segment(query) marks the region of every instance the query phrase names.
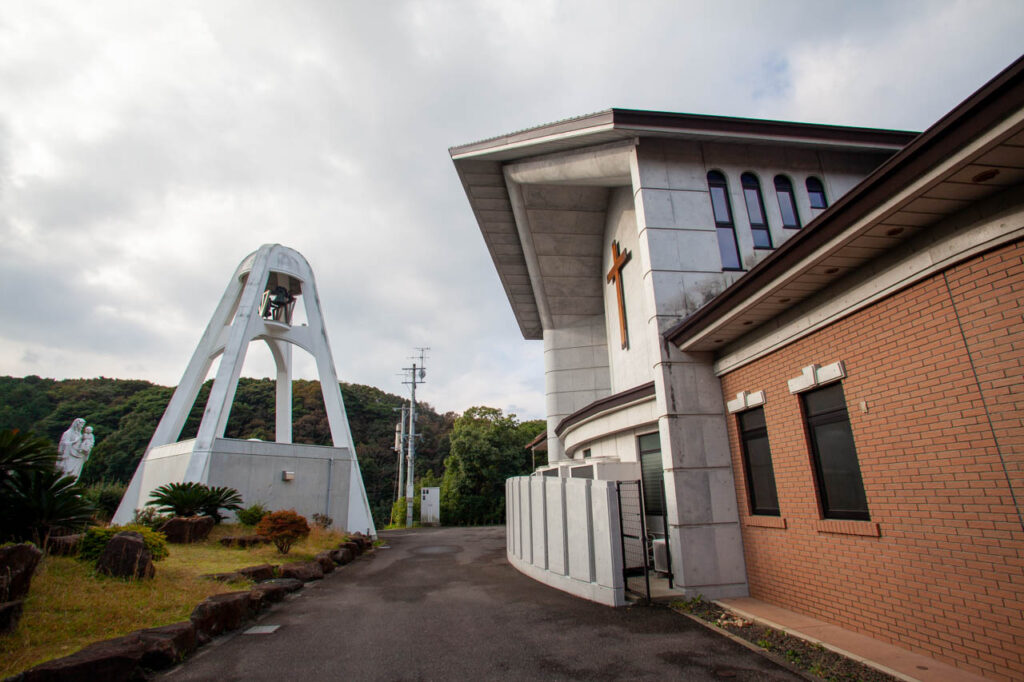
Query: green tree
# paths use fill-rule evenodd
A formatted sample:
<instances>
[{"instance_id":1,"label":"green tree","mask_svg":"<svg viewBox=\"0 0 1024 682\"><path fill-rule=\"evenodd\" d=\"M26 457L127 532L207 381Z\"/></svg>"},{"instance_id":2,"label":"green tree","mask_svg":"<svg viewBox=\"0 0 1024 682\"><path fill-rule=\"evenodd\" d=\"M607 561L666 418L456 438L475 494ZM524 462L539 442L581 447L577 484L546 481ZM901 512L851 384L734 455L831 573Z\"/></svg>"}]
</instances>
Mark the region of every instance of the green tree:
<instances>
[{"instance_id":1,"label":"green tree","mask_svg":"<svg viewBox=\"0 0 1024 682\"><path fill-rule=\"evenodd\" d=\"M442 522L447 525L470 525L503 523L505 511L505 480L510 477L530 473L530 454L524 446L544 428L543 422L539 420L520 423L514 414L505 416L500 409L480 406L471 408L455 420L450 436L450 453L445 462L445 470L441 487L441 508Z\"/></svg>"}]
</instances>

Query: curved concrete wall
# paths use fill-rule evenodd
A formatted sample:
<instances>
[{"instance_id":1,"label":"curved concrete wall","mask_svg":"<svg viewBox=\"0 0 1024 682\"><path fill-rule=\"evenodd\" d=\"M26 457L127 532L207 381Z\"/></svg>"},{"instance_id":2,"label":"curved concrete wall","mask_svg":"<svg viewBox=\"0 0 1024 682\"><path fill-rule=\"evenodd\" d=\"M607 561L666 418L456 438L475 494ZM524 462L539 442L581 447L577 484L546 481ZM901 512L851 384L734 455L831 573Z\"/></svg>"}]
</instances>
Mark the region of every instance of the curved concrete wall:
<instances>
[{"instance_id":1,"label":"curved concrete wall","mask_svg":"<svg viewBox=\"0 0 1024 682\"><path fill-rule=\"evenodd\" d=\"M625 605L618 503L614 481L562 478L550 476L512 477L506 481L507 559L517 570L538 581L576 596L611 606Z\"/></svg>"}]
</instances>

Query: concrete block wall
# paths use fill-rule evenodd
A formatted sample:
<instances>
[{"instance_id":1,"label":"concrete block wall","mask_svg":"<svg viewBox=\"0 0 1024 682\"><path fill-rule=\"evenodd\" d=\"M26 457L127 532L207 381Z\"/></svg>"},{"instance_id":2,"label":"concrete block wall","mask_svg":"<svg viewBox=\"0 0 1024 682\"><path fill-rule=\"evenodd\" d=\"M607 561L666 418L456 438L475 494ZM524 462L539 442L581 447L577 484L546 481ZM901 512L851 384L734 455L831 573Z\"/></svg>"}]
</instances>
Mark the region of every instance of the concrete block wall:
<instances>
[{"instance_id":1,"label":"concrete block wall","mask_svg":"<svg viewBox=\"0 0 1024 682\"><path fill-rule=\"evenodd\" d=\"M509 478L506 482L507 555L511 564L521 572L536 580L583 598L612 606L625 605L617 498L614 481L534 476Z\"/></svg>"},{"instance_id":2,"label":"concrete block wall","mask_svg":"<svg viewBox=\"0 0 1024 682\"><path fill-rule=\"evenodd\" d=\"M751 595L925 654L961 668L997 680L1024 680L1024 531L1021 506L1024 501L1024 363L1020 357L1024 342L1024 244L1018 242L967 260L722 377L723 396L731 398L741 391L765 391L765 414L782 516L761 518L750 513L735 416L728 419L731 457ZM868 502L870 521L822 520L798 396L790 394L786 383L808 365L840 361L846 366L843 388Z\"/></svg>"}]
</instances>

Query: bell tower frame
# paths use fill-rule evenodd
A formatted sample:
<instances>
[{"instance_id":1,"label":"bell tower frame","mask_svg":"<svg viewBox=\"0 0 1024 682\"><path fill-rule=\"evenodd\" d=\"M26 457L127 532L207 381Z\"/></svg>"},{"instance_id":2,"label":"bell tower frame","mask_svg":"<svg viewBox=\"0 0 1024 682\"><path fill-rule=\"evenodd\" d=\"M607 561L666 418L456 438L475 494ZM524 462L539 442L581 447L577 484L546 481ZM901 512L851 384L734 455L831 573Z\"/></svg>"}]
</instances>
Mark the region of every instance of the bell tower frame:
<instances>
[{"instance_id":1,"label":"bell tower frame","mask_svg":"<svg viewBox=\"0 0 1024 682\"><path fill-rule=\"evenodd\" d=\"M340 528L376 535L330 348L312 268L300 253L278 244L266 244L247 256L236 269L157 427L112 522L128 523L136 510L144 506L152 489L169 482L192 481L213 485L227 485L238 489L247 503L259 502L310 514L318 512L342 521ZM223 438L249 343L260 340L268 344L276 365L275 442L241 441ZM332 439L333 447L292 444L292 373L293 345L310 353L315 361ZM195 440L178 442L182 429L216 358L220 361ZM302 304L307 322L297 326L291 324L295 306Z\"/></svg>"}]
</instances>

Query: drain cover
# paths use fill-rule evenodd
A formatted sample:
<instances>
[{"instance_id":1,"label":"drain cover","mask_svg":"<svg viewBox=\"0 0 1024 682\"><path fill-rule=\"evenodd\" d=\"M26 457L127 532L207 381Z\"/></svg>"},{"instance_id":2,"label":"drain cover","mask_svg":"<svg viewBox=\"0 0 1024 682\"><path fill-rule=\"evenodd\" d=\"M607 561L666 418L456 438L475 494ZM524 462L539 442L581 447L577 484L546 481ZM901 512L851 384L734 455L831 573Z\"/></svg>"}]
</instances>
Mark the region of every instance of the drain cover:
<instances>
[{"instance_id":1,"label":"drain cover","mask_svg":"<svg viewBox=\"0 0 1024 682\"><path fill-rule=\"evenodd\" d=\"M245 635L262 635L274 633L281 626L277 625L261 625L251 627L244 632Z\"/></svg>"}]
</instances>

